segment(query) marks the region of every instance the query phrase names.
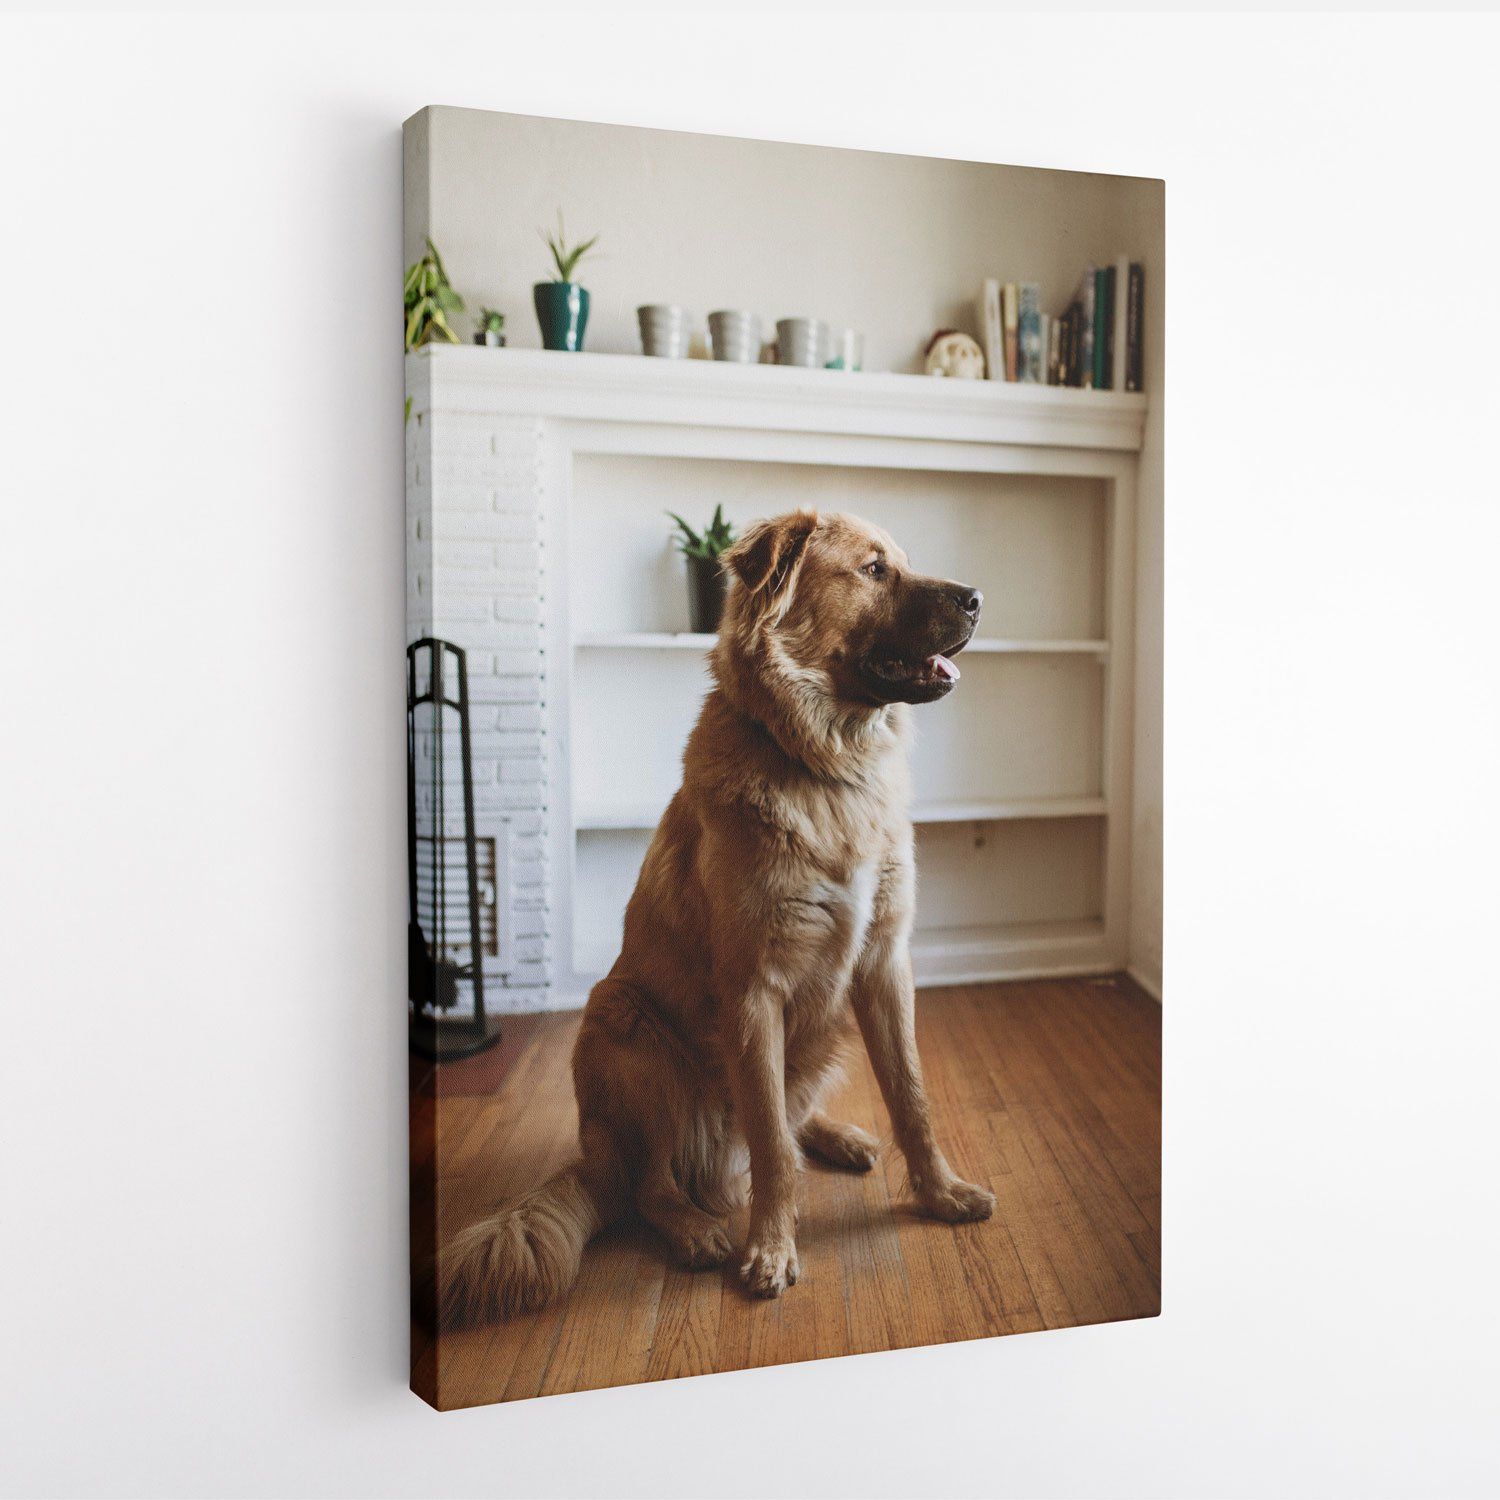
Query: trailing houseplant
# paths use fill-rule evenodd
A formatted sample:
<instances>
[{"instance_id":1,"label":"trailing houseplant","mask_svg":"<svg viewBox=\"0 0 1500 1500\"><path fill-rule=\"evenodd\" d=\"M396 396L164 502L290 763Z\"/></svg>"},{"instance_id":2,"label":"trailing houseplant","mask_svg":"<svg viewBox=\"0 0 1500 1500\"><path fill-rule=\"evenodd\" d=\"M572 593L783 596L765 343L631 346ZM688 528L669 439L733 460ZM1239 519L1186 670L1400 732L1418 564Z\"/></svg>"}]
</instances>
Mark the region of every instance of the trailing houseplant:
<instances>
[{"instance_id":1,"label":"trailing houseplant","mask_svg":"<svg viewBox=\"0 0 1500 1500\"><path fill-rule=\"evenodd\" d=\"M556 234L540 231L552 255L556 275L551 279L534 285L534 303L545 348L577 352L582 350L589 307L589 292L573 280L578 265L598 242L598 234L576 244L568 244L560 210Z\"/></svg>"},{"instance_id":2,"label":"trailing houseplant","mask_svg":"<svg viewBox=\"0 0 1500 1500\"><path fill-rule=\"evenodd\" d=\"M441 339L456 344L460 341L448 321L448 314L464 310L464 301L452 287L438 252L432 241L428 238L426 255L407 270L404 286L405 347L407 351Z\"/></svg>"},{"instance_id":3,"label":"trailing houseplant","mask_svg":"<svg viewBox=\"0 0 1500 1500\"><path fill-rule=\"evenodd\" d=\"M482 306L478 315L474 342L479 345L502 348L505 344L505 320L504 313Z\"/></svg>"},{"instance_id":4,"label":"trailing houseplant","mask_svg":"<svg viewBox=\"0 0 1500 1500\"><path fill-rule=\"evenodd\" d=\"M722 569L723 554L734 544L735 536L733 526L724 518L721 503L716 508L707 527L700 533L674 512L666 512L675 523L673 540L687 562L687 570L690 628L699 633L716 633L721 619L725 596L725 581Z\"/></svg>"}]
</instances>

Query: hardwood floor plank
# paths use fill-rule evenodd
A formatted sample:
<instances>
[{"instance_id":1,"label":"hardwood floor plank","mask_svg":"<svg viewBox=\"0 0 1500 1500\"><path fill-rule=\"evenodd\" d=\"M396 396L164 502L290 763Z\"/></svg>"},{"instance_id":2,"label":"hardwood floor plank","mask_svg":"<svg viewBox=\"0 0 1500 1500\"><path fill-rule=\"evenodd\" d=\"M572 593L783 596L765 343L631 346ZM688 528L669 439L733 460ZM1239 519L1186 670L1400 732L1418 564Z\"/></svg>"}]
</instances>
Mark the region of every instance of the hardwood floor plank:
<instances>
[{"instance_id":1,"label":"hardwood floor plank","mask_svg":"<svg viewBox=\"0 0 1500 1500\"><path fill-rule=\"evenodd\" d=\"M637 1378L648 1380L675 1378L728 1367L719 1363L719 1329L724 1288L723 1274L715 1270L696 1272L664 1266L651 1346Z\"/></svg>"}]
</instances>

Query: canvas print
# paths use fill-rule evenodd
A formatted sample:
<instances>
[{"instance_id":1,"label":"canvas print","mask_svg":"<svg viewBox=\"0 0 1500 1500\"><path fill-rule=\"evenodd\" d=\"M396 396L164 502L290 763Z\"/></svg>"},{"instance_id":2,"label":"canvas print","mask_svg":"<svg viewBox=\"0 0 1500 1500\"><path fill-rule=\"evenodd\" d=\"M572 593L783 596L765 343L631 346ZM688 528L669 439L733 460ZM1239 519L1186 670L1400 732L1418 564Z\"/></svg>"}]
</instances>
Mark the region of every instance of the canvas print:
<instances>
[{"instance_id":1,"label":"canvas print","mask_svg":"<svg viewBox=\"0 0 1500 1500\"><path fill-rule=\"evenodd\" d=\"M439 1408L1156 1315L1160 1306L1160 582L1163 186L1158 182L432 107L404 126L409 960L413 1390Z\"/></svg>"}]
</instances>

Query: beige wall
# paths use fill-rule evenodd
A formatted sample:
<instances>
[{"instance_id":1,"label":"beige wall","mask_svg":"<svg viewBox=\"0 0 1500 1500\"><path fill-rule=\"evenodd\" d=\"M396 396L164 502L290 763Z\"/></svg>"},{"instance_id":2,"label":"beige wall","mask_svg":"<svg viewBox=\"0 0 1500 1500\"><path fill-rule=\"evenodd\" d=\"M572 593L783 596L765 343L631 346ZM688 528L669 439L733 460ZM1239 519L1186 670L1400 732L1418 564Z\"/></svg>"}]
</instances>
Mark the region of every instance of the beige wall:
<instances>
[{"instance_id":1,"label":"beige wall","mask_svg":"<svg viewBox=\"0 0 1500 1500\"><path fill-rule=\"evenodd\" d=\"M578 276L592 294L587 346L596 352L639 352L634 309L643 302L674 301L702 318L716 307L744 308L761 314L769 334L777 317L808 314L863 331L867 369L913 370L932 331L951 325L977 334L974 299L985 276L1040 282L1045 310L1061 312L1086 262L1129 255L1146 263L1148 280L1147 383L1154 402L1141 469L1132 964L1149 983L1160 983L1161 943L1162 336L1163 186L1157 181L793 145L437 107L423 111L406 125L406 262L417 257L426 226L472 311L482 303L502 309L513 346L539 346L530 287L549 275L550 257L538 234L562 209L571 236L601 235L598 253L584 262ZM472 321L461 316L458 331L467 338Z\"/></svg>"}]
</instances>

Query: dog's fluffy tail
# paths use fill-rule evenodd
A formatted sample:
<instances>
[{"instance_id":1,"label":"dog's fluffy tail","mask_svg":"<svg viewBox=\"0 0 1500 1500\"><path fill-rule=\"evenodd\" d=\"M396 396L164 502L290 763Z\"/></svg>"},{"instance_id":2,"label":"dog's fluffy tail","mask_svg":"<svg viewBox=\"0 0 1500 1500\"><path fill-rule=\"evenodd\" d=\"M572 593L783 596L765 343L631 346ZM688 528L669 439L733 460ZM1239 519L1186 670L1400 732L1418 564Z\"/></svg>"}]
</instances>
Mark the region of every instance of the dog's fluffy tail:
<instances>
[{"instance_id":1,"label":"dog's fluffy tail","mask_svg":"<svg viewBox=\"0 0 1500 1500\"><path fill-rule=\"evenodd\" d=\"M517 1201L464 1229L439 1257L439 1295L441 1323L447 1327L484 1322L540 1308L564 1293L577 1278L583 1249L590 1239L621 1215L623 1203L614 1151L606 1139L585 1140L584 1156Z\"/></svg>"}]
</instances>

